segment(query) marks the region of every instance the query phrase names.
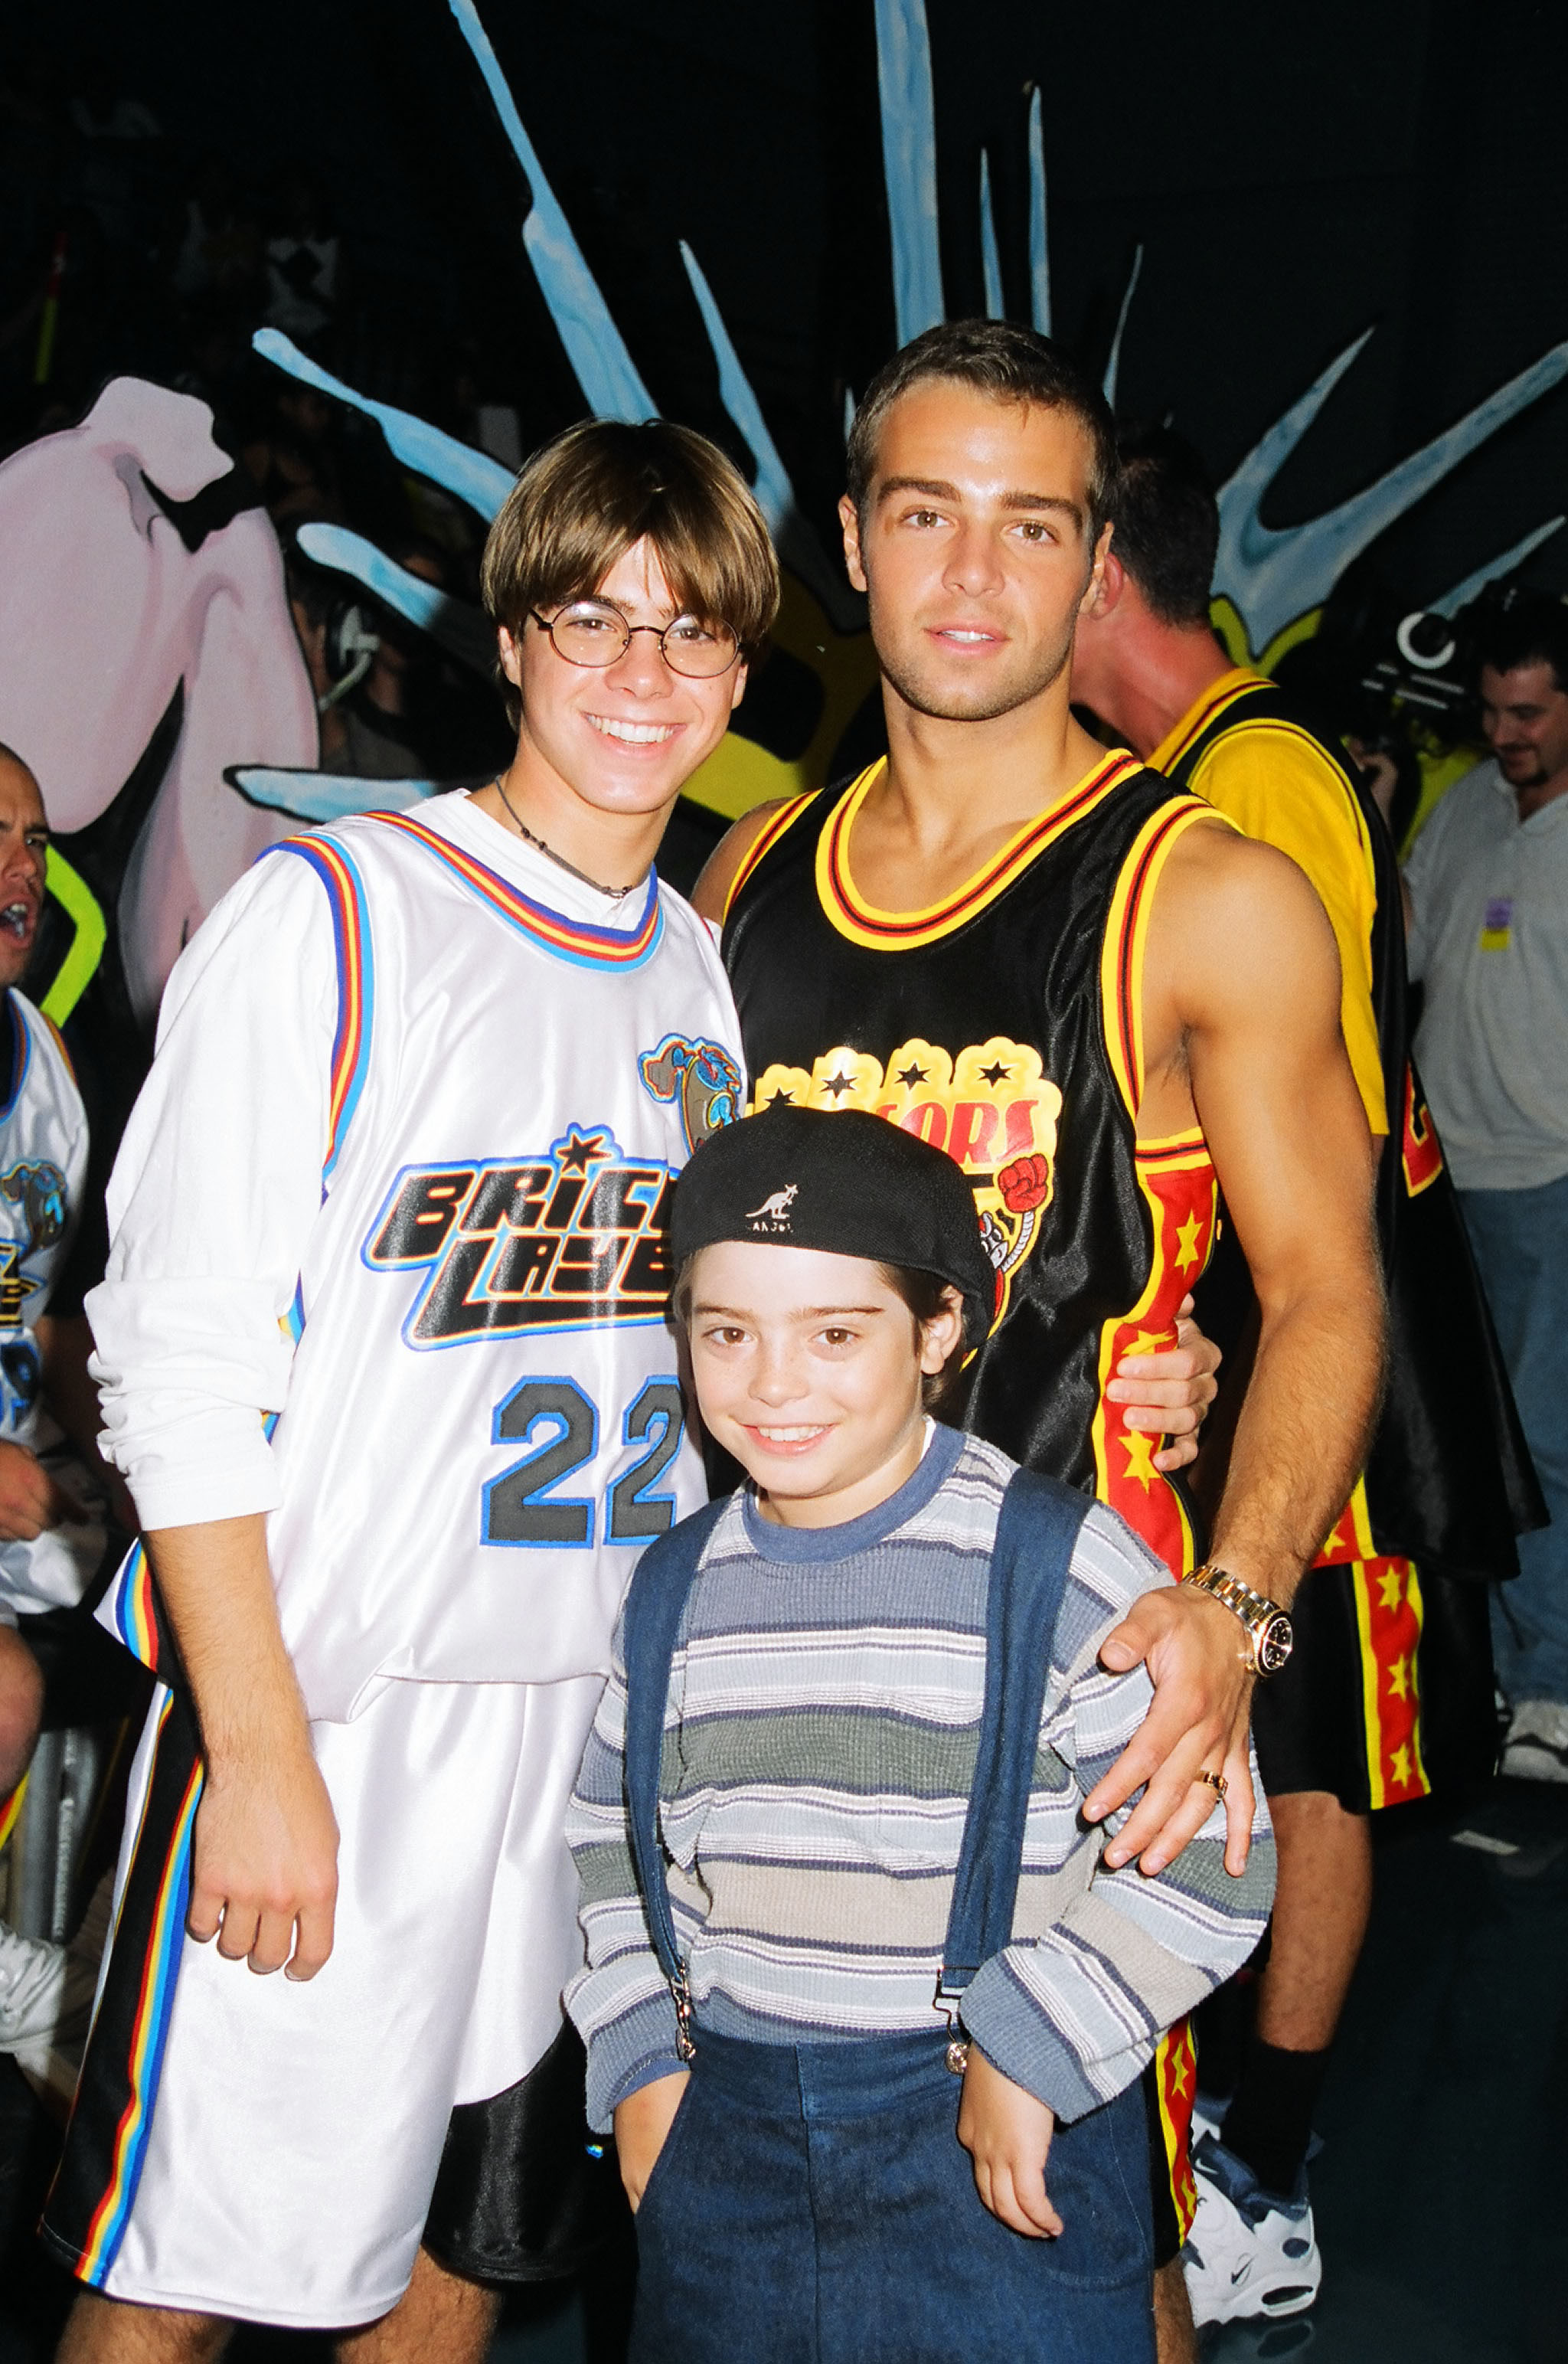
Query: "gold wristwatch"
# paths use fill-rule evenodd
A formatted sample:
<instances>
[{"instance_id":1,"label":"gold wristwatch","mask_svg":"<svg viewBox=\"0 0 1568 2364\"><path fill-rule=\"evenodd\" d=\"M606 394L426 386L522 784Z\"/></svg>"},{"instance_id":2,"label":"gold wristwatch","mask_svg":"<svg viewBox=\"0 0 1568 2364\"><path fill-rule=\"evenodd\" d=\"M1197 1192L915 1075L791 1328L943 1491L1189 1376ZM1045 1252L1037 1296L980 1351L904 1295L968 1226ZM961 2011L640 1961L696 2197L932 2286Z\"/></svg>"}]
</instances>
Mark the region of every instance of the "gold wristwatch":
<instances>
[{"instance_id":1,"label":"gold wristwatch","mask_svg":"<svg viewBox=\"0 0 1568 2364\"><path fill-rule=\"evenodd\" d=\"M1181 1581L1212 1596L1233 1612L1242 1626L1247 1641L1245 1658L1254 1674L1262 1679L1278 1673L1288 1660L1294 1645L1294 1632L1289 1615L1274 1602L1211 1561L1190 1572Z\"/></svg>"}]
</instances>

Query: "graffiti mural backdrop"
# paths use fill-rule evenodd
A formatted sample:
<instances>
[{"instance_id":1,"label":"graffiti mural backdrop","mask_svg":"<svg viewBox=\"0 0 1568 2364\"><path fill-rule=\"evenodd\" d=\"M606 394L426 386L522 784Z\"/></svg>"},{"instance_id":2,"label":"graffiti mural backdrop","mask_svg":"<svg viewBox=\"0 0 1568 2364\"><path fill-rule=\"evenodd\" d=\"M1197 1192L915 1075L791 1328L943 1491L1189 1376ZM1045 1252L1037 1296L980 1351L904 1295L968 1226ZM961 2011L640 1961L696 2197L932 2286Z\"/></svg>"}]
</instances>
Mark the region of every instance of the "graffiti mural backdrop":
<instances>
[{"instance_id":1,"label":"graffiti mural backdrop","mask_svg":"<svg viewBox=\"0 0 1568 2364\"><path fill-rule=\"evenodd\" d=\"M317 692L290 610L277 537L250 482L214 440L210 411L190 395L125 376L107 384L80 423L43 438L0 465L0 733L37 771L56 831L46 1005L62 1021L94 990L102 1025L144 1037L168 970L193 928L261 849L295 826L376 805L410 805L441 783L363 777L323 762ZM1272 522L1278 482L1326 431L1325 410L1376 361L1375 321L1323 362L1313 321L1303 318L1294 398L1266 418L1223 484L1215 622L1235 654L1270 667L1316 630L1335 584L1420 501L1568 376L1568 342L1552 344L1355 490L1287 523ZM1053 105L1038 84L1019 95L1013 139L979 145L966 223L940 201L955 171L940 151L931 37L922 0L873 0L876 117L863 130L880 148L888 280L877 301L898 341L974 301L1052 330L1063 233L1051 184ZM762 399L707 278L700 241L671 225L664 241L701 323L702 363L751 468L786 569L774 685L748 703L690 791L715 817L823 781L863 727L874 674L859 603L796 491ZM420 0L420 13L476 75L512 173L495 182L494 205L518 222L523 251L585 409L636 419L660 407L529 131L532 97L503 71L485 11L473 0ZM487 521L505 496L511 472L474 446L329 372L281 328L257 332L254 350L278 375L375 423L396 464ZM490 641L477 609L359 532L320 519L300 526L296 544L311 565L372 600L478 680L490 676ZM1547 493L1537 515L1421 595L1424 608L1448 616L1549 542L1563 525ZM1138 241L1128 258L1102 337L1104 382L1114 403L1157 275L1151 242ZM488 2L516 37L516 12Z\"/></svg>"}]
</instances>

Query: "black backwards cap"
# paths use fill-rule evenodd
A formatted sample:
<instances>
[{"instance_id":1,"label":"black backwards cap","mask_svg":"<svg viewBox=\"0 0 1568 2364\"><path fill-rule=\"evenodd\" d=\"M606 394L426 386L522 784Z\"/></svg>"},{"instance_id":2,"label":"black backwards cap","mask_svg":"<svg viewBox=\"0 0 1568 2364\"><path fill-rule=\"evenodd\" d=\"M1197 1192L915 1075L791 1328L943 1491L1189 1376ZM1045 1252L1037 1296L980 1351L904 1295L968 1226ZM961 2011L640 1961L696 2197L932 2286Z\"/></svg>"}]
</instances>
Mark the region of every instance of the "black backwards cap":
<instances>
[{"instance_id":1,"label":"black backwards cap","mask_svg":"<svg viewBox=\"0 0 1568 2364\"><path fill-rule=\"evenodd\" d=\"M674 1194L669 1248L676 1268L704 1247L726 1241L752 1241L843 1254L934 1274L958 1289L963 1299L965 1344L973 1349L984 1342L995 1312L996 1277L981 1237L973 1193L960 1166L944 1153L878 1115L862 1110L830 1111L780 1105L720 1129L700 1144L681 1174Z\"/></svg>"}]
</instances>

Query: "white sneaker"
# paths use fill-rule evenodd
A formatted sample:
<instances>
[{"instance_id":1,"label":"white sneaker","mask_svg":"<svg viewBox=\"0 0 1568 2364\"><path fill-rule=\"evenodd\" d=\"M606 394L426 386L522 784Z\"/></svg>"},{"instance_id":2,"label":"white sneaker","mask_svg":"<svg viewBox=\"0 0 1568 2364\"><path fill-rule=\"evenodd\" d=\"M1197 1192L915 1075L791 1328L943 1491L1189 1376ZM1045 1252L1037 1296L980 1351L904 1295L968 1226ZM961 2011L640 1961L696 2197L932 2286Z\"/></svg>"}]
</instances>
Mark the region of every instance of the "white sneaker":
<instances>
[{"instance_id":1,"label":"white sneaker","mask_svg":"<svg viewBox=\"0 0 1568 2364\"><path fill-rule=\"evenodd\" d=\"M1287 2202L1264 2191L1245 2164L1211 2135L1198 2144L1192 2159L1198 2196L1196 2213L1181 2258L1195 2324L1200 2326L1244 2318L1282 2319L1312 2306L1322 2282L1322 2264L1303 2173L1296 2194Z\"/></svg>"},{"instance_id":2,"label":"white sneaker","mask_svg":"<svg viewBox=\"0 0 1568 2364\"><path fill-rule=\"evenodd\" d=\"M44 2059L55 2045L83 2034L95 1992L97 1964L74 1957L72 1950L46 1940L26 1938L0 1922L0 2051L12 2052L26 2068Z\"/></svg>"},{"instance_id":3,"label":"white sneaker","mask_svg":"<svg viewBox=\"0 0 1568 2364\"><path fill-rule=\"evenodd\" d=\"M1500 1769L1506 1777L1568 1784L1568 1705L1553 1701L1541 1700L1521 1701L1511 1716Z\"/></svg>"}]
</instances>

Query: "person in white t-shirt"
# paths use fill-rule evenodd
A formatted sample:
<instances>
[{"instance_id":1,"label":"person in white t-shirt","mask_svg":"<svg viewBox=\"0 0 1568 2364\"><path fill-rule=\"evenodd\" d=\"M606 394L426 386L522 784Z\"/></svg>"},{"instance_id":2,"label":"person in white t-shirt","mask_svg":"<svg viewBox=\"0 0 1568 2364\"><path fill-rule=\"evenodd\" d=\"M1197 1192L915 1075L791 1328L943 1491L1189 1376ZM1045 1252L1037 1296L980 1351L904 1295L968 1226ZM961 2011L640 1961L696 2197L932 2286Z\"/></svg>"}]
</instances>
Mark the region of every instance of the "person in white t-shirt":
<instances>
[{"instance_id":1,"label":"person in white t-shirt","mask_svg":"<svg viewBox=\"0 0 1568 2364\"><path fill-rule=\"evenodd\" d=\"M1493 1591L1493 1634L1497 1673L1511 1711L1503 1769L1515 1776L1568 1782L1568 1429L1562 1413L1561 1341L1568 1322L1568 608L1554 598L1520 598L1485 624L1478 649L1483 724L1493 755L1449 789L1418 837L1405 873L1411 908L1410 969L1426 989L1416 1048L1430 1106L1458 1190L1551 1524L1519 1539L1520 1578Z\"/></svg>"},{"instance_id":2,"label":"person in white t-shirt","mask_svg":"<svg viewBox=\"0 0 1568 2364\"><path fill-rule=\"evenodd\" d=\"M614 2166L585 2151L582 2054L559 2005L580 1949L564 1809L606 1672L613 1620L640 1547L705 1499L666 1321L665 1201L691 1147L742 1104L738 1026L711 935L651 865L675 795L721 738L777 604L777 569L762 518L735 469L701 437L661 422L574 427L527 466L489 536L484 581L519 734L512 764L485 789L347 821L275 847L227 894L178 962L162 1003L157 1056L113 1174L107 1278L90 1297L109 1455L128 1478L145 1533L106 1610L161 1679L132 1777L112 1951L43 2238L84 2284L61 2352L69 2359L214 2357L236 2319L330 2328L354 2356L479 2358L489 2344L500 2282L573 2270L593 2247Z\"/></svg>"}]
</instances>

